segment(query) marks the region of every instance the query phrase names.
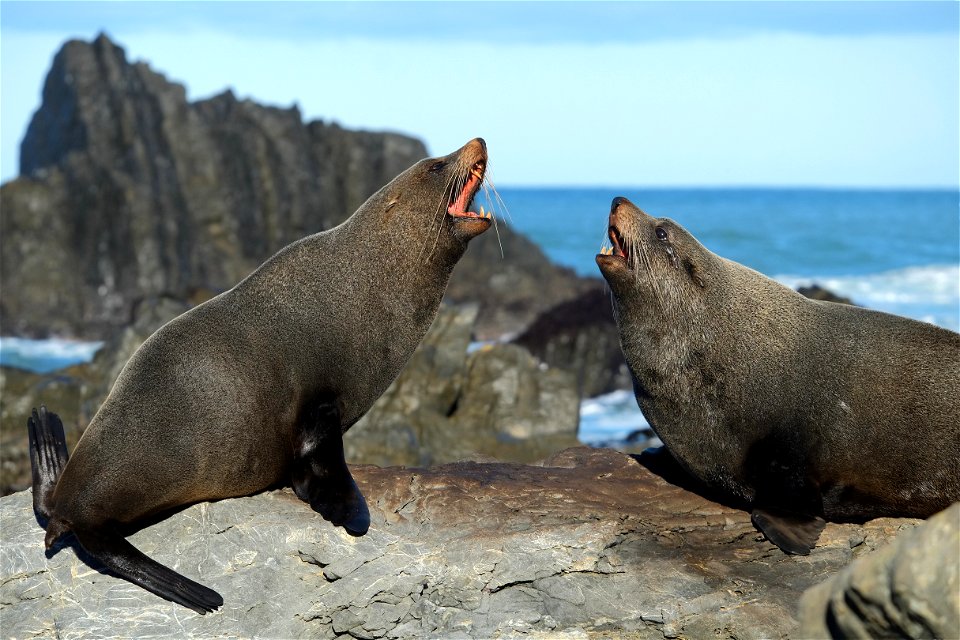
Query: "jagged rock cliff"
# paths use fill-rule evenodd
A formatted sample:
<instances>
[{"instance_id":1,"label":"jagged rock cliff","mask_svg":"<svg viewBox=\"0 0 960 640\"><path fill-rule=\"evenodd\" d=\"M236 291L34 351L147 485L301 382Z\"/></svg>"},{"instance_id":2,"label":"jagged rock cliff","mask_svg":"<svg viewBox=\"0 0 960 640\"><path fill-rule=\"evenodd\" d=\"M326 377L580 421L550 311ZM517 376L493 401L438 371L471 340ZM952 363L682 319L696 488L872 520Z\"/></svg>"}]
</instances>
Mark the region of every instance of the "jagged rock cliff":
<instances>
[{"instance_id":1,"label":"jagged rock cliff","mask_svg":"<svg viewBox=\"0 0 960 640\"><path fill-rule=\"evenodd\" d=\"M280 109L237 99L229 92L190 104L183 86L169 81L144 63L129 64L123 50L102 34L93 42L69 41L56 56L44 86L42 106L35 114L21 146L21 177L0 188L2 251L0 255L0 321L4 335L60 335L102 340L130 322L136 302L160 295L195 303L234 285L274 252L300 237L332 227L353 212L370 195L428 152L420 140L399 134L352 131L320 121L304 123L298 108ZM500 242L493 232L478 240L451 284L452 300L481 303L481 334L520 330L537 313L575 294L582 281L569 271L550 264L539 248L500 225ZM466 130L463 141L484 132Z\"/></svg>"},{"instance_id":2,"label":"jagged rock cliff","mask_svg":"<svg viewBox=\"0 0 960 640\"><path fill-rule=\"evenodd\" d=\"M135 301L160 294L184 300L199 299L234 285L273 252L299 237L333 226L354 210L365 198L427 152L422 142L404 135L350 131L322 122L304 123L297 108L277 109L238 100L229 92L201 102L187 103L184 86L170 82L143 63L129 64L123 50L101 34L94 42L70 41L56 56L44 87L42 105L34 116L21 146L21 178L2 186L3 290L0 317L5 333L30 334L53 332L99 338L129 321Z\"/></svg>"},{"instance_id":3,"label":"jagged rock cliff","mask_svg":"<svg viewBox=\"0 0 960 640\"><path fill-rule=\"evenodd\" d=\"M84 564L69 547L45 559L42 532L34 520L29 491L0 499L4 541L0 554L0 592L4 635L15 637L136 637L403 638L586 637L673 638L798 638L797 604L803 591L917 524L916 520L880 519L861 525L828 524L816 549L807 557L785 555L753 530L748 514L667 483L626 454L581 448L564 451L538 466L463 462L429 469L354 467L353 472L370 505L372 524L369 534L356 539L331 526L286 490L193 506L135 534L130 540L150 556L221 592L226 602L222 610L202 617Z\"/></svg>"}]
</instances>

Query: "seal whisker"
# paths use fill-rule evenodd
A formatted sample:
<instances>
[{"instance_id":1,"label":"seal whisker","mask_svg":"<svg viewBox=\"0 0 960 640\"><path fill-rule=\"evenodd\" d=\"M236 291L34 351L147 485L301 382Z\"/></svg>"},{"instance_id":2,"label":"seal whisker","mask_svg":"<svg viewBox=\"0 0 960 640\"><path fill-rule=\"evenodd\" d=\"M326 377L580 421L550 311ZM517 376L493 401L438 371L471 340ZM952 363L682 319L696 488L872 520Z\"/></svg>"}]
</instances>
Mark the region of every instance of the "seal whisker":
<instances>
[{"instance_id":1,"label":"seal whisker","mask_svg":"<svg viewBox=\"0 0 960 640\"><path fill-rule=\"evenodd\" d=\"M423 258L424 251L430 246L430 250L423 263L428 263L433 253L443 227L443 222L444 218L447 214L447 208L456 190L456 186L457 172L453 171L449 177L441 193L441 197L437 208L432 217L431 222L428 228L429 232L418 255L418 262ZM436 237L431 244L430 238L433 237L432 228L436 223L437 229Z\"/></svg>"},{"instance_id":2,"label":"seal whisker","mask_svg":"<svg viewBox=\"0 0 960 640\"><path fill-rule=\"evenodd\" d=\"M493 182L488 169L488 172L484 184L485 188L488 184L490 189L493 193L499 209L502 209L508 221L513 225L512 215L511 215L507 206L501 197Z\"/></svg>"}]
</instances>

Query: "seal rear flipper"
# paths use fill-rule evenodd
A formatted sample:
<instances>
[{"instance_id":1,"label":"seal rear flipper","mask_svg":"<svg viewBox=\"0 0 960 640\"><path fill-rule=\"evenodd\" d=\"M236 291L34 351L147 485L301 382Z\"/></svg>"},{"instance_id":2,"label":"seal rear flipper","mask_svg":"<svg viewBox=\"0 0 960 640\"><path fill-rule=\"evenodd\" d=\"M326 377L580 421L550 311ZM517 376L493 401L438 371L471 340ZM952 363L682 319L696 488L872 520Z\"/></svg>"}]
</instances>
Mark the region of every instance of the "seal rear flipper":
<instances>
[{"instance_id":1,"label":"seal rear flipper","mask_svg":"<svg viewBox=\"0 0 960 640\"><path fill-rule=\"evenodd\" d=\"M83 549L106 566L113 573L163 598L185 606L201 614L215 610L223 604L223 598L216 592L183 576L150 558L141 552L120 535L99 530L73 528L73 532Z\"/></svg>"},{"instance_id":2,"label":"seal rear flipper","mask_svg":"<svg viewBox=\"0 0 960 640\"><path fill-rule=\"evenodd\" d=\"M65 440L64 427L58 415L52 412L48 412L45 406L41 405L39 412L34 408L28 422L28 432L32 479L34 512L44 524L51 519L52 512L49 502L60 475L69 458Z\"/></svg>"},{"instance_id":3,"label":"seal rear flipper","mask_svg":"<svg viewBox=\"0 0 960 640\"><path fill-rule=\"evenodd\" d=\"M754 525L774 544L786 553L798 555L809 555L825 526L825 520L818 516L812 516L762 508L756 508L752 511L751 518Z\"/></svg>"},{"instance_id":4,"label":"seal rear flipper","mask_svg":"<svg viewBox=\"0 0 960 640\"><path fill-rule=\"evenodd\" d=\"M365 499L352 477L345 461L339 412L333 402L316 405L309 414L301 437L302 441L293 466L292 484L296 494L322 516L336 526L342 526L353 536L365 535L370 526L370 515Z\"/></svg>"}]
</instances>

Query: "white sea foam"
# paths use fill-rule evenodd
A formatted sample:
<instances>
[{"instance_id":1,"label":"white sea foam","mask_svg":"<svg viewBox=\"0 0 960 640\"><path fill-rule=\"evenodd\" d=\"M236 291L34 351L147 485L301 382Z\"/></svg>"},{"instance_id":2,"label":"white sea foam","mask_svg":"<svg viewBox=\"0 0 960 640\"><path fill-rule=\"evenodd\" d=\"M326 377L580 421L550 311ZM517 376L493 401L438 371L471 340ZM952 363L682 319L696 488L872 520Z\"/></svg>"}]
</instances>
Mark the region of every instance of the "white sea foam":
<instances>
[{"instance_id":1,"label":"white sea foam","mask_svg":"<svg viewBox=\"0 0 960 640\"><path fill-rule=\"evenodd\" d=\"M96 352L102 347L103 342L84 342L71 340L55 339L36 340L16 337L0 337L0 365L21 368L37 373L48 373L75 364L91 361Z\"/></svg>"},{"instance_id":2,"label":"white sea foam","mask_svg":"<svg viewBox=\"0 0 960 640\"><path fill-rule=\"evenodd\" d=\"M580 441L589 444L624 440L633 432L644 429L649 429L649 425L641 412L631 391L620 390L582 401L580 407L580 420L579 437Z\"/></svg>"},{"instance_id":3,"label":"white sea foam","mask_svg":"<svg viewBox=\"0 0 960 640\"><path fill-rule=\"evenodd\" d=\"M778 281L793 288L815 283L835 293L851 298L855 303L871 308L889 312L936 324L955 331L960 327L960 265L930 265L912 267L873 274L813 277L788 275L775 277Z\"/></svg>"}]
</instances>

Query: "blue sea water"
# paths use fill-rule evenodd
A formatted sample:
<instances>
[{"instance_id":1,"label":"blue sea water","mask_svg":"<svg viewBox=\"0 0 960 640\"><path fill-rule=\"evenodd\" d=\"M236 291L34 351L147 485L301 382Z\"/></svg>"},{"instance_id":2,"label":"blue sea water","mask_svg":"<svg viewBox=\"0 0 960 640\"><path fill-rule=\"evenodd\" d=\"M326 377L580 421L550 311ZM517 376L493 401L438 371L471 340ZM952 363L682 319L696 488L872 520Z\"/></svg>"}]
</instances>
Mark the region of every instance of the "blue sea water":
<instances>
[{"instance_id":1,"label":"blue sea water","mask_svg":"<svg viewBox=\"0 0 960 640\"><path fill-rule=\"evenodd\" d=\"M669 217L681 224L713 252L741 263L794 287L815 282L860 304L960 331L960 191L936 190L739 189L592 188L503 188L498 191L504 204L484 202L497 216L538 243L550 258L584 275L599 277L594 258L606 236L608 210L613 196L625 196L650 215ZM631 394L621 392L582 403L580 440L590 443L620 439L647 425ZM0 364L45 372L90 359L99 345L0 338Z\"/></svg>"}]
</instances>

